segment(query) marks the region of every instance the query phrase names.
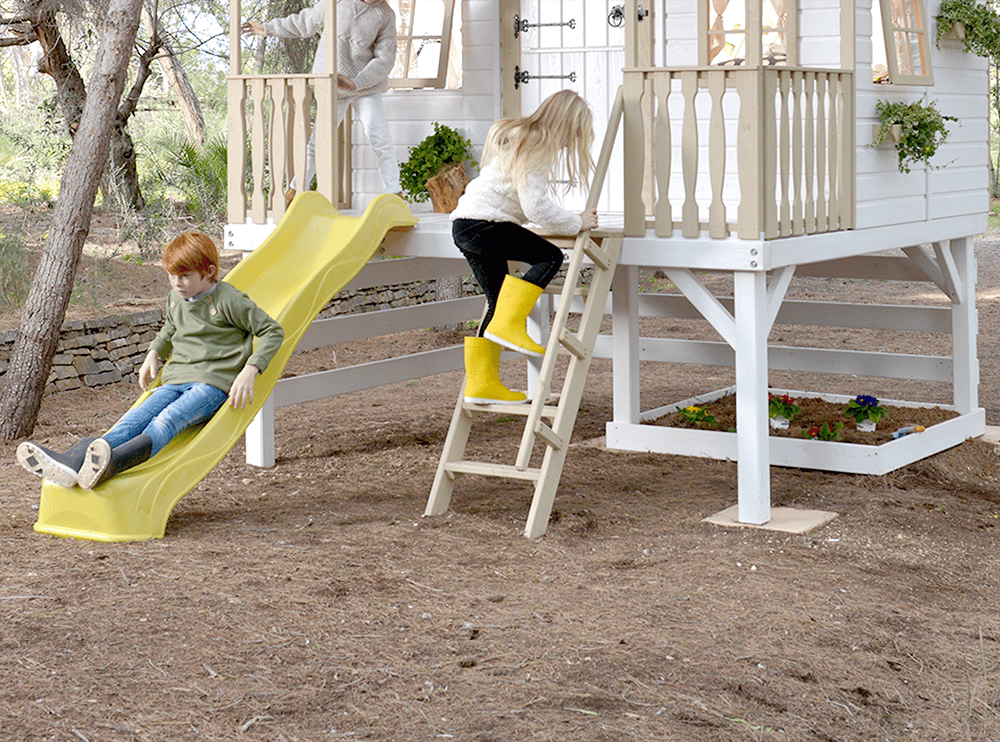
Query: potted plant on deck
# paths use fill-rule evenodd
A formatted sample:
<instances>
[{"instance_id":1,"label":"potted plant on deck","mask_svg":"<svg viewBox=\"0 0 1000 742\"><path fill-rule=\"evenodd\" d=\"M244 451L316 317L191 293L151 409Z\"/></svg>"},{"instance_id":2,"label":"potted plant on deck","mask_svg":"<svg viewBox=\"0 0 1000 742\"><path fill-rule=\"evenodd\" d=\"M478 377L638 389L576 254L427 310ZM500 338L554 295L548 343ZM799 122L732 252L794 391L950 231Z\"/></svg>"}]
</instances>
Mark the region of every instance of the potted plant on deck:
<instances>
[{"instance_id":1,"label":"potted plant on deck","mask_svg":"<svg viewBox=\"0 0 1000 742\"><path fill-rule=\"evenodd\" d=\"M937 110L934 100L927 104L917 101L908 102L879 100L876 104L876 110L880 123L876 130L874 140L869 146L874 147L885 141L894 142L897 150L899 172L909 173L912 165L922 162L929 167L931 159L939 146L946 141L948 134L944 121L958 121L956 117L943 115Z\"/></svg>"},{"instance_id":2,"label":"potted plant on deck","mask_svg":"<svg viewBox=\"0 0 1000 742\"><path fill-rule=\"evenodd\" d=\"M465 162L477 168L478 164L473 157L471 141L450 127L434 122L434 132L416 146L409 149L409 159L400 166L400 179L403 190L409 200L416 202L423 202L430 198L435 211L445 213L453 211L468 182Z\"/></svg>"}]
</instances>

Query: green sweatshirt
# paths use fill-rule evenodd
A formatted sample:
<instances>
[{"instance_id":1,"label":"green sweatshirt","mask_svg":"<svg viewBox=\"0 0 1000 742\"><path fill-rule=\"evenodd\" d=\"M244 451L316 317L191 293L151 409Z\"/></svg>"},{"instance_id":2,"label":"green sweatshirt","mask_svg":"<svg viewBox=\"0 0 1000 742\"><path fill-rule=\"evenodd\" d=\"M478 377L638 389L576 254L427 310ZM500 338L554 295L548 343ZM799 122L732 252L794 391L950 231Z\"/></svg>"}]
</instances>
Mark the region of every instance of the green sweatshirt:
<instances>
[{"instance_id":1,"label":"green sweatshirt","mask_svg":"<svg viewBox=\"0 0 1000 742\"><path fill-rule=\"evenodd\" d=\"M284 336L282 327L242 292L226 282L218 282L212 292L194 301L185 301L172 290L167 297L165 324L149 346L163 359L169 358L162 371L162 384L206 383L227 392L243 367L249 363L264 371L282 343ZM252 347L255 335L260 339L256 350Z\"/></svg>"}]
</instances>

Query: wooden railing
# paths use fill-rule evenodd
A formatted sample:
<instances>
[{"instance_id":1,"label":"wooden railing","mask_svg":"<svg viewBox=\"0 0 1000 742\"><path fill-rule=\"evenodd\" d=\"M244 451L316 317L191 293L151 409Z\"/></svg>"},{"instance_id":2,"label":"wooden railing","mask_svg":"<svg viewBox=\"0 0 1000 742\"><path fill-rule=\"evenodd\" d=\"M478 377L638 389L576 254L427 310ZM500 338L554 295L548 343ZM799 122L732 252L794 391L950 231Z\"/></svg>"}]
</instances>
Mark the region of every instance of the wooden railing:
<instances>
[{"instance_id":1,"label":"wooden railing","mask_svg":"<svg viewBox=\"0 0 1000 742\"><path fill-rule=\"evenodd\" d=\"M298 191L309 187L304 182L307 143L314 128L316 132L316 168L317 190L340 208L349 208L351 191L350 132L350 117L346 115L337 140L340 146L323 145L334 141L333 130L336 123L336 103L333 77L325 75L235 75L228 78L228 219L230 223L263 223L270 218L277 222L285 210L285 194L294 178Z\"/></svg>"},{"instance_id":2,"label":"wooden railing","mask_svg":"<svg viewBox=\"0 0 1000 742\"><path fill-rule=\"evenodd\" d=\"M624 152L626 173L644 173L644 177L625 178L625 235L645 235L649 215L657 235L724 238L764 239L851 229L855 225L853 73L836 70L776 67L756 68L689 67L624 70Z\"/></svg>"}]
</instances>

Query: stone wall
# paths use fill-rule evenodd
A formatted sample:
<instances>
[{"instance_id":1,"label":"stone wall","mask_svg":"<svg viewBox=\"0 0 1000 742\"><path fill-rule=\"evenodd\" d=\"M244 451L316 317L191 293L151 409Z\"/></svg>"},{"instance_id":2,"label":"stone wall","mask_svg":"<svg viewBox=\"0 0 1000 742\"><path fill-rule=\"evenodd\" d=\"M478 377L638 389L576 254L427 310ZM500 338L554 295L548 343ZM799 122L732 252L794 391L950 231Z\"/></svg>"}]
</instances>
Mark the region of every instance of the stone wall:
<instances>
[{"instance_id":1,"label":"stone wall","mask_svg":"<svg viewBox=\"0 0 1000 742\"><path fill-rule=\"evenodd\" d=\"M45 394L85 387L95 388L124 381L137 382L137 374L151 341L162 325L162 310L156 309L129 315L118 315L86 320L69 321L64 324ZM321 318L347 314L381 310L434 301L438 282L431 280L341 293L319 313ZM6 373L17 330L0 331L0 378ZM463 282L463 293L467 295L478 293L478 288L468 276Z\"/></svg>"}]
</instances>

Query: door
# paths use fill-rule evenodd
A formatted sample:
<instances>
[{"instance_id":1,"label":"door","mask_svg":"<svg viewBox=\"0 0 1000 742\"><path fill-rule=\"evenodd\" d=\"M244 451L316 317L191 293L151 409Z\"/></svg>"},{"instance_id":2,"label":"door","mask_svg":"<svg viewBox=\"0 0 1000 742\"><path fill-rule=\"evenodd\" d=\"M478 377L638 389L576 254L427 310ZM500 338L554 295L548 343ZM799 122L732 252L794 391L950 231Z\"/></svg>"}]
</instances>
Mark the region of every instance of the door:
<instances>
[{"instance_id":1,"label":"door","mask_svg":"<svg viewBox=\"0 0 1000 742\"><path fill-rule=\"evenodd\" d=\"M588 101L593 112L595 138L592 156L597 159L617 90L622 81L625 34L623 24L615 26L614 0L520 0L519 26L515 32L519 35L521 50L518 85L523 113L530 113L549 95L563 88L574 90ZM598 211L623 212L623 162L619 143L603 188ZM581 210L586 203L587 189L575 188L563 198L563 206L571 210ZM514 19L501 19L503 23L514 23Z\"/></svg>"}]
</instances>

